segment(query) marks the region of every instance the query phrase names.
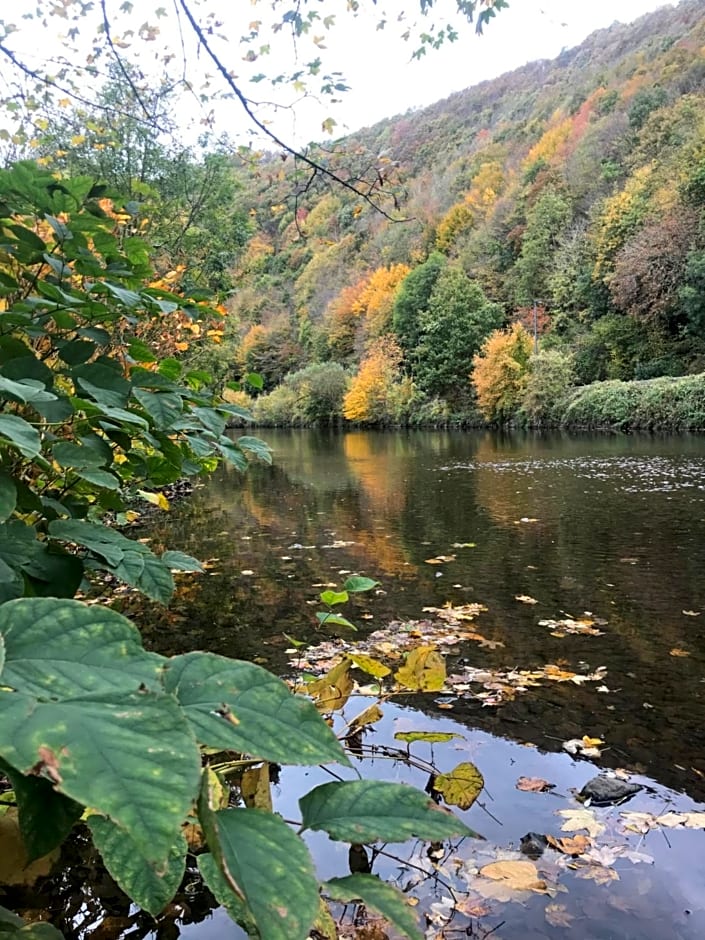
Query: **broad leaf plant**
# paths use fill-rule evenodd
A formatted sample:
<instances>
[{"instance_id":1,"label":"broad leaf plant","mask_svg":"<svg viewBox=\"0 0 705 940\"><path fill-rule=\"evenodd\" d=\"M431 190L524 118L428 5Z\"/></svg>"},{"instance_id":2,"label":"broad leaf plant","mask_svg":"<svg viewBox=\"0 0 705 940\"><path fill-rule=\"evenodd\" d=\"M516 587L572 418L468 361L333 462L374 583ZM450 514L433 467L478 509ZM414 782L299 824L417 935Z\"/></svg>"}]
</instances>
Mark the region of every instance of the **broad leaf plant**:
<instances>
[{"instance_id":1,"label":"broad leaf plant","mask_svg":"<svg viewBox=\"0 0 705 940\"><path fill-rule=\"evenodd\" d=\"M20 831L30 861L53 851L83 819L110 874L137 905L155 916L172 900L184 876L187 851L186 822L202 831L199 870L217 899L250 934L266 940L305 940L321 908L321 896L340 901L361 899L409 937L421 937L414 915L395 889L371 875L357 874L320 885L301 831L320 830L337 840L359 843L417 837L434 841L471 832L460 820L411 787L379 781L337 781L318 786L300 799L300 830L265 808L227 808L222 781L203 756L218 750L239 755L244 764L349 765L348 755L309 695L293 694L283 682L259 666L200 651L169 658L145 650L136 626L109 607L73 599L92 577L110 576L165 604L174 592L173 570L198 571L198 561L173 550L159 555L119 530L136 498L162 502L161 488L229 461L243 471L251 458L270 459L268 448L255 437L226 435L228 419L247 415L213 395L207 373L183 371L177 358L160 359L147 338L184 319L214 319L219 313L203 295L183 296L165 289L153 270L140 231L139 205L126 204L87 178L62 179L30 162L0 172L0 721L0 769L14 789ZM13 913L0 908L0 932L47 939L60 935L50 924L24 925ZM370 589L365 578L347 584L349 591ZM343 595L322 598L331 608Z\"/></svg>"}]
</instances>

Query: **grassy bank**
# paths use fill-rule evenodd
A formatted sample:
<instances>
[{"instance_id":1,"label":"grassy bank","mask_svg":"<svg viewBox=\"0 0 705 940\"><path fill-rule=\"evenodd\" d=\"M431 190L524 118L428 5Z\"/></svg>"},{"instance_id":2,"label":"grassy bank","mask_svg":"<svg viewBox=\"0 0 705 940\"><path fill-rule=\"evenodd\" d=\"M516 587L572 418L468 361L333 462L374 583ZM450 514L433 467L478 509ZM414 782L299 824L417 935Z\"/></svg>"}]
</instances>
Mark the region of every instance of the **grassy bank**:
<instances>
[{"instance_id":1,"label":"grassy bank","mask_svg":"<svg viewBox=\"0 0 705 940\"><path fill-rule=\"evenodd\" d=\"M680 377L663 377L640 381L607 381L576 388L568 398L557 419L561 427L578 429L593 428L597 429L678 431L685 430L705 430L705 372L695 375Z\"/></svg>"}]
</instances>

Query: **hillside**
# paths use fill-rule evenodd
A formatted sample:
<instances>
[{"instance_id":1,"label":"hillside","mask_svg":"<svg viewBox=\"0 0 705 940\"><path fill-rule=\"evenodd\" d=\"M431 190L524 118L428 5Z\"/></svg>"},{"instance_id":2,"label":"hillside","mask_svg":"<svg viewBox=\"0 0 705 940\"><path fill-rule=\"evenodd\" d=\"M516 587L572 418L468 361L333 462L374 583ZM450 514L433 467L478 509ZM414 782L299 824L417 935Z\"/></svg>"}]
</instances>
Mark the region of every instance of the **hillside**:
<instances>
[{"instance_id":1,"label":"hillside","mask_svg":"<svg viewBox=\"0 0 705 940\"><path fill-rule=\"evenodd\" d=\"M382 202L394 222L339 187L324 187L286 159L265 155L247 176L238 207L247 212L256 230L239 262L230 303L235 370L260 371L274 399L257 403L263 420L311 420L311 413L296 407L311 376L285 377L307 368L328 397L314 417L339 414L346 376L353 375L344 414L352 420L441 420L473 413L475 394L469 381L473 360L490 333L519 321L540 335L541 382L527 405L526 390L538 373L532 344L516 329L514 348L506 337L488 381L506 392L501 406L483 408L484 416L503 419L522 409L527 419L551 419L541 404L574 384L696 373L705 370L705 246L702 222L705 203L705 2L688 0L625 25L613 24L552 61L536 62L419 110L384 121L315 153L318 158L356 178L372 166L396 202Z\"/></svg>"}]
</instances>

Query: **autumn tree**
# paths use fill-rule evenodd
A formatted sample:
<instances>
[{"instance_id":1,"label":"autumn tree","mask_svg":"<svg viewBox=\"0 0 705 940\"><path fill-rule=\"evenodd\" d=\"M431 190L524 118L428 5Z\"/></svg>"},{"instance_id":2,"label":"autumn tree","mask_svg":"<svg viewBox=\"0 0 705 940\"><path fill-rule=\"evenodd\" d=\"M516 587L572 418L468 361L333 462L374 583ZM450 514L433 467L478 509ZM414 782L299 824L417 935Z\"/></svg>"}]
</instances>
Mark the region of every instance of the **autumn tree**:
<instances>
[{"instance_id":1,"label":"autumn tree","mask_svg":"<svg viewBox=\"0 0 705 940\"><path fill-rule=\"evenodd\" d=\"M375 342L362 362L358 373L352 380L343 401L343 414L348 421L371 423L383 421L389 414L389 400L400 377L400 366L402 359L402 351L396 342L387 338Z\"/></svg>"},{"instance_id":2,"label":"autumn tree","mask_svg":"<svg viewBox=\"0 0 705 940\"><path fill-rule=\"evenodd\" d=\"M411 269L405 264L396 264L388 267L380 267L373 272L368 279L358 298L358 305L364 316L365 331L368 338L375 339L390 331L392 323L392 315L399 286L409 273Z\"/></svg>"},{"instance_id":3,"label":"autumn tree","mask_svg":"<svg viewBox=\"0 0 705 940\"><path fill-rule=\"evenodd\" d=\"M475 390L478 407L487 420L503 423L513 416L521 403L526 385L532 348L532 339L521 323L515 323L507 330L496 330L492 332L473 359L472 383Z\"/></svg>"}]
</instances>

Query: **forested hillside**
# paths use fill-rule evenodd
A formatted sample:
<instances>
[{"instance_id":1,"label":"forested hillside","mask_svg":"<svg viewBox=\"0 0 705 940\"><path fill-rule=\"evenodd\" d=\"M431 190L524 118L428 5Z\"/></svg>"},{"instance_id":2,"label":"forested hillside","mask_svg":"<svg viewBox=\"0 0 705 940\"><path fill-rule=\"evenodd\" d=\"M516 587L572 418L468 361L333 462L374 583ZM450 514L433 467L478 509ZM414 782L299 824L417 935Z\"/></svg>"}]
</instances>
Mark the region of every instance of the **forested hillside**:
<instances>
[{"instance_id":1,"label":"forested hillside","mask_svg":"<svg viewBox=\"0 0 705 940\"><path fill-rule=\"evenodd\" d=\"M392 195L383 205L390 219L341 188L324 188L291 159L266 154L242 176L239 204L252 225L252 235L237 264L229 303L233 377L245 370L262 374L267 394L255 403L259 418L279 423L319 420L343 414L352 421L442 421L473 414L477 398L486 418L551 421L570 387L610 379L629 380L697 373L705 369L705 243L702 223L705 192L705 3L688 0L627 25L614 24L551 62L537 62L453 96L430 107L385 121L317 152L318 158L354 177L369 162L377 161L379 186ZM538 355L534 355L534 327L538 336Z\"/></svg>"}]
</instances>

